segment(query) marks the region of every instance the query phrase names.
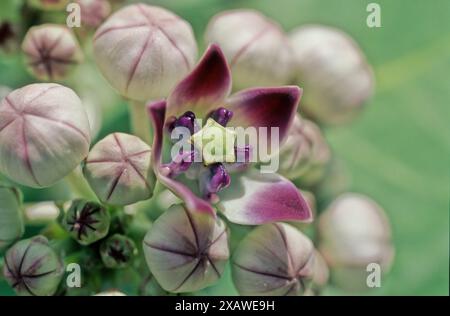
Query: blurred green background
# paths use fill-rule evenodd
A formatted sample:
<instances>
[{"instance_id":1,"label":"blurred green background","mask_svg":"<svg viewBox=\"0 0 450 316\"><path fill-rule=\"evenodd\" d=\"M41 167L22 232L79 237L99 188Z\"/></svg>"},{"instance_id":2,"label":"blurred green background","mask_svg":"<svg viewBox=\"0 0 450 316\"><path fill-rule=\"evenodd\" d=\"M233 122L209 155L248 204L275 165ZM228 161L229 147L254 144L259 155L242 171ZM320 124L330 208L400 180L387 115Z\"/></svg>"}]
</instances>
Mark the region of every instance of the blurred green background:
<instances>
[{"instance_id":1,"label":"blurred green background","mask_svg":"<svg viewBox=\"0 0 450 316\"><path fill-rule=\"evenodd\" d=\"M369 293L377 295L449 295L449 220L450 94L450 1L446 0L379 0L375 1L357 0L185 0L156 0L152 1L141 1L160 5L173 11L190 22L199 41L200 48L204 47L203 32L209 19L219 11L235 8L256 8L277 21L288 31L299 25L309 23L321 23L341 28L355 38L362 48L375 70L377 84L376 93L361 116L346 126L326 129L325 133L336 155L350 174L349 190L368 194L386 209L391 222L396 250L396 257L391 273L382 280L382 287ZM8 56L0 54L0 85L16 88L33 81L25 72L21 58L18 54ZM116 130L127 131L129 127L126 107L120 99L113 98L110 104L102 105L107 108L100 136ZM368 28L366 24L366 7L371 1L381 5L382 28ZM0 19L13 21L18 18L20 0L7 0L0 3ZM28 199L44 199L56 192L30 191L25 193ZM324 294L347 294L337 289L329 288ZM219 294L224 288L216 287L204 293ZM9 294L10 290L0 283L0 294ZM67 193L62 186L56 189L63 195Z\"/></svg>"}]
</instances>

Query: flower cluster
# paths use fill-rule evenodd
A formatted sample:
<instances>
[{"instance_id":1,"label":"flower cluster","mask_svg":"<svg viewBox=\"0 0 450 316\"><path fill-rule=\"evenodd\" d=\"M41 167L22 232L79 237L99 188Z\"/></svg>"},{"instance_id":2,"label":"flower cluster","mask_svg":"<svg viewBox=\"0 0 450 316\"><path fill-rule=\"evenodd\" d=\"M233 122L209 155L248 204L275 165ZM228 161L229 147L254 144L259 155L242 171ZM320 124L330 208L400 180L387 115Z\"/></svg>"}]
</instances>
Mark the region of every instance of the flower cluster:
<instances>
[{"instance_id":1,"label":"flower cluster","mask_svg":"<svg viewBox=\"0 0 450 316\"><path fill-rule=\"evenodd\" d=\"M0 184L0 246L4 277L18 295L100 295L193 293L224 282L232 282L238 293L244 295L319 295L332 274L335 283L361 289L361 273L369 262L379 263L387 270L393 258L389 224L380 206L363 195L347 194L339 197L322 213L323 200L315 204L327 182L332 181L332 153L319 126L324 123L341 123L352 117L371 93L373 85L370 68L351 39L339 31L317 26L301 27L288 36L276 22L256 11L242 10L224 12L212 18L205 35L208 45L202 57L197 61L197 44L190 24L166 9L143 4L125 6L107 18L111 9L107 1L80 1L87 29L75 35L63 26L46 24L29 28L22 45L26 66L35 79L61 83L35 83L6 93L0 104L0 171L11 184ZM92 126L96 118L76 93L83 88L70 80L71 70L90 60L82 61L83 51L77 40L92 40L93 57L100 73L119 94L130 102L133 133L113 132L96 141ZM24 205L22 195L13 183L37 189L68 187L70 196L35 205ZM64 266L75 263L81 268L83 285L73 290L62 281ZM55 10L65 1L29 1L41 10ZM23 239L25 225L43 225L39 236ZM231 281L222 276L228 264L231 268ZM319 238L311 240L311 233L318 233Z\"/></svg>"}]
</instances>

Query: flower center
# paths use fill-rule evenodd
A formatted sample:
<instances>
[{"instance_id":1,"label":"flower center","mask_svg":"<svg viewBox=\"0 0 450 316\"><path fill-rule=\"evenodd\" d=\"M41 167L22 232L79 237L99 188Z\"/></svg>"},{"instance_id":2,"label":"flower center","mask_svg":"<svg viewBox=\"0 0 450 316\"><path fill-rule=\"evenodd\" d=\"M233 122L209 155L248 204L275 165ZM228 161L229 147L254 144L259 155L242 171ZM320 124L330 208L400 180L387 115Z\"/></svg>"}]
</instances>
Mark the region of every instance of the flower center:
<instances>
[{"instance_id":1,"label":"flower center","mask_svg":"<svg viewBox=\"0 0 450 316\"><path fill-rule=\"evenodd\" d=\"M203 128L192 136L190 140L193 145L202 153L203 163L207 166L216 163L234 163L236 160L235 149L236 133L232 130L223 126L210 117Z\"/></svg>"}]
</instances>

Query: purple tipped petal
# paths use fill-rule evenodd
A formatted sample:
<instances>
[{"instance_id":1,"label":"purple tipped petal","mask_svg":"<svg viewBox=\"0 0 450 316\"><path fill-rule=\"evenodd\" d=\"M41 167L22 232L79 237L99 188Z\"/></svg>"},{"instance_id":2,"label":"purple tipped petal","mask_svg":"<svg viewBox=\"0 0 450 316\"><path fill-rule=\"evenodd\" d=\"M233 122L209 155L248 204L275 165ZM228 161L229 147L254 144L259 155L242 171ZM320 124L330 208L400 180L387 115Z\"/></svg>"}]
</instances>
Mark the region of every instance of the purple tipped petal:
<instances>
[{"instance_id":1,"label":"purple tipped petal","mask_svg":"<svg viewBox=\"0 0 450 316\"><path fill-rule=\"evenodd\" d=\"M222 103L229 94L231 89L231 76L229 67L223 54L218 45L211 44L194 70L184 79L177 85L169 97L167 103L167 117L178 116L185 111L190 110L196 113L196 115L201 117L205 115Z\"/></svg>"},{"instance_id":2,"label":"purple tipped petal","mask_svg":"<svg viewBox=\"0 0 450 316\"><path fill-rule=\"evenodd\" d=\"M194 194L190 189L181 183L170 178L168 175L171 171L161 166L161 162L163 139L163 134L166 106L166 101L157 101L148 105L148 111L154 127L154 138L152 152L152 162L155 173L159 181L185 202L187 209L192 212L207 213L215 217L215 211L208 202L197 197Z\"/></svg>"},{"instance_id":3,"label":"purple tipped petal","mask_svg":"<svg viewBox=\"0 0 450 316\"><path fill-rule=\"evenodd\" d=\"M222 163L218 163L212 165L208 168L203 171L200 177L199 186L200 184L200 190L205 198L214 201L217 196L216 195L220 190L229 186L231 182L230 176Z\"/></svg>"},{"instance_id":4,"label":"purple tipped petal","mask_svg":"<svg viewBox=\"0 0 450 316\"><path fill-rule=\"evenodd\" d=\"M225 108L222 107L218 109L213 111L209 116L211 118L215 120L216 122L225 127L229 121L230 121L233 116L233 112Z\"/></svg>"},{"instance_id":5,"label":"purple tipped petal","mask_svg":"<svg viewBox=\"0 0 450 316\"><path fill-rule=\"evenodd\" d=\"M230 222L247 225L258 225L271 222L282 221L312 222L312 214L310 209L300 192L290 181L276 174L260 174L255 171L239 178L233 179L233 187L222 191L220 195L221 201L219 208Z\"/></svg>"},{"instance_id":6,"label":"purple tipped petal","mask_svg":"<svg viewBox=\"0 0 450 316\"><path fill-rule=\"evenodd\" d=\"M251 126L258 127L268 127L267 138L270 144L271 127L279 127L279 143L281 144L291 125L297 111L298 104L302 94L302 89L296 86L285 86L281 87L253 88L236 93L227 100L227 108L235 113L230 125L237 127L247 127Z\"/></svg>"}]
</instances>

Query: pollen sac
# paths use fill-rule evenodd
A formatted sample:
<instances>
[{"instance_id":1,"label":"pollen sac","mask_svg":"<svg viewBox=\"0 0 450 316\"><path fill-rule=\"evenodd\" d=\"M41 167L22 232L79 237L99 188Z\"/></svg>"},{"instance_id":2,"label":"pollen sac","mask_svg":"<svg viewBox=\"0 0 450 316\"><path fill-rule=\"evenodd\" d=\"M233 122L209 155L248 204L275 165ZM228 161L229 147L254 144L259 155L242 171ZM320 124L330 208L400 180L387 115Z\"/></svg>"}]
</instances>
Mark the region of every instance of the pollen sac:
<instances>
[{"instance_id":1,"label":"pollen sac","mask_svg":"<svg viewBox=\"0 0 450 316\"><path fill-rule=\"evenodd\" d=\"M311 121L301 118L297 115L289 131L286 141L282 144L278 153L280 161L279 173L292 180L298 180L303 185L310 187L316 184L322 180L324 176L331 158L331 151L319 127Z\"/></svg>"},{"instance_id":2,"label":"pollen sac","mask_svg":"<svg viewBox=\"0 0 450 316\"><path fill-rule=\"evenodd\" d=\"M125 236L118 234L116 234L103 241L100 247L100 253L102 261L107 268L115 269L128 267L137 254L137 249L135 244L133 240Z\"/></svg>"},{"instance_id":3,"label":"pollen sac","mask_svg":"<svg viewBox=\"0 0 450 316\"><path fill-rule=\"evenodd\" d=\"M191 26L187 22L171 12L162 8L139 3L127 6L117 11L108 18L97 30L93 40L94 58L101 72L111 85L123 96L132 100L145 102L166 97L178 81L182 79L194 66L197 54L197 46Z\"/></svg>"},{"instance_id":4,"label":"pollen sac","mask_svg":"<svg viewBox=\"0 0 450 316\"><path fill-rule=\"evenodd\" d=\"M105 237L108 232L110 224L110 216L108 211L100 204L83 200L74 200L64 217L63 222L64 227L79 244L88 245Z\"/></svg>"},{"instance_id":5,"label":"pollen sac","mask_svg":"<svg viewBox=\"0 0 450 316\"><path fill-rule=\"evenodd\" d=\"M295 64L295 80L303 87L305 92L302 99L302 111L310 117L323 124L336 125L348 122L360 112L364 104L372 94L374 89L374 77L372 69L358 45L350 36L339 30L330 27L309 25L300 27L291 32L289 40L293 48Z\"/></svg>"},{"instance_id":6,"label":"pollen sac","mask_svg":"<svg viewBox=\"0 0 450 316\"><path fill-rule=\"evenodd\" d=\"M29 72L38 79L44 81L52 81L64 79L69 73L75 65L79 64L83 59L83 53L73 33L65 26L50 24L43 24L45 25L36 26L29 29L23 41L22 46Z\"/></svg>"},{"instance_id":7,"label":"pollen sac","mask_svg":"<svg viewBox=\"0 0 450 316\"><path fill-rule=\"evenodd\" d=\"M394 254L394 248L391 241L391 231L388 219L380 206L369 198L363 195L352 193L348 193L338 197L319 218L319 249L330 269L333 283L347 290L358 291L371 289L367 284L368 274L368 269L371 265L376 267L379 273L388 273ZM380 280L381 275L376 276Z\"/></svg>"},{"instance_id":8,"label":"pollen sac","mask_svg":"<svg viewBox=\"0 0 450 316\"><path fill-rule=\"evenodd\" d=\"M272 295L276 296L297 295L302 295L309 290L313 275L314 249L311 241L297 229L287 224L275 223L260 226L249 233L238 246L233 256L232 272L234 284L241 295L260 296Z\"/></svg>"},{"instance_id":9,"label":"pollen sac","mask_svg":"<svg viewBox=\"0 0 450 316\"><path fill-rule=\"evenodd\" d=\"M126 205L135 203L152 197L155 183L155 177L151 165L151 148L139 138L133 135L121 133L113 133L98 142L91 150L85 162L83 170L85 176L92 189L100 200L105 203L115 205Z\"/></svg>"},{"instance_id":10,"label":"pollen sac","mask_svg":"<svg viewBox=\"0 0 450 316\"><path fill-rule=\"evenodd\" d=\"M42 236L37 236L33 238L19 241L8 250L4 259L4 266L3 270L5 278L18 295L31 296L47 296L55 294L58 286L62 278L64 271L62 263L59 257L49 245L48 240Z\"/></svg>"},{"instance_id":11,"label":"pollen sac","mask_svg":"<svg viewBox=\"0 0 450 316\"><path fill-rule=\"evenodd\" d=\"M16 90L6 96L0 103L0 171L19 184L39 188L51 186L74 170L88 154L90 143L90 129L87 115L79 97L69 88L56 84L32 84Z\"/></svg>"},{"instance_id":12,"label":"pollen sac","mask_svg":"<svg viewBox=\"0 0 450 316\"><path fill-rule=\"evenodd\" d=\"M22 236L24 232L24 225L22 216L21 212L22 204L22 197L21 193L17 188L5 186L0 184L0 250L7 246Z\"/></svg>"},{"instance_id":13,"label":"pollen sac","mask_svg":"<svg viewBox=\"0 0 450 316\"><path fill-rule=\"evenodd\" d=\"M189 211L182 205L175 205L170 208L157 219L145 237L143 246L146 259L150 271L164 290L174 293L197 291L213 284L221 277L229 257L228 232L224 222L218 218L214 218L209 214Z\"/></svg>"},{"instance_id":14,"label":"pollen sac","mask_svg":"<svg viewBox=\"0 0 450 316\"><path fill-rule=\"evenodd\" d=\"M200 174L199 184L201 193L202 193L203 197L213 202L216 197L216 195L220 190L229 186L231 182L231 178L223 164L219 163L216 163L204 169Z\"/></svg>"}]
</instances>

